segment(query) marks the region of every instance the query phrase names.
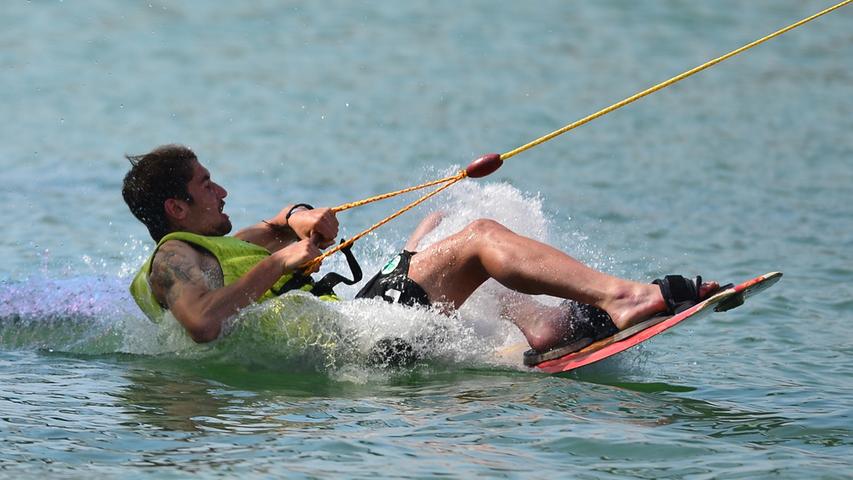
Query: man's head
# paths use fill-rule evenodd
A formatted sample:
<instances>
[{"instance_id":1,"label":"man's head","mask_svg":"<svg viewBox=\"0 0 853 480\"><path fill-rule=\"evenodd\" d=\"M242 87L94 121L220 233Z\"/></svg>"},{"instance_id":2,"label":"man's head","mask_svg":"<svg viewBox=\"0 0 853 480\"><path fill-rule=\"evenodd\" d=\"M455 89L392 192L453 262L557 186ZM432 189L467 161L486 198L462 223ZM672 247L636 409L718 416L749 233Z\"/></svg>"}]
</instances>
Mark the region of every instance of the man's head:
<instances>
[{"instance_id":1,"label":"man's head","mask_svg":"<svg viewBox=\"0 0 853 480\"><path fill-rule=\"evenodd\" d=\"M189 148L178 145L164 145L144 155L126 156L133 166L124 178L122 195L134 216L146 225L152 238L157 241L167 234L176 231L185 231L198 234L215 236L227 234L231 229L230 219L222 211L227 192L211 180L209 173L198 161L196 156Z\"/></svg>"}]
</instances>

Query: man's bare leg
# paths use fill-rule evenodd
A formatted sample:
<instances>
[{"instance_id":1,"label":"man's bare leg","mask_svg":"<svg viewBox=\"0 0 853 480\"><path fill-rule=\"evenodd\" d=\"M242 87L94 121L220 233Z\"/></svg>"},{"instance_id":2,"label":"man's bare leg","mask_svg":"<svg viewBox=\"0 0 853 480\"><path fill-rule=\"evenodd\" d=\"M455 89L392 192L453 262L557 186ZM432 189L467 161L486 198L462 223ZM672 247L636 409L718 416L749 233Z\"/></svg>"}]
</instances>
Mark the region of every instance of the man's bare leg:
<instances>
[{"instance_id":1,"label":"man's bare leg","mask_svg":"<svg viewBox=\"0 0 853 480\"><path fill-rule=\"evenodd\" d=\"M559 339L573 337L575 322L582 319L571 318L571 311L563 306L553 306L545 305L537 301L531 296L512 291L505 291L498 297L501 305L501 316L510 320L522 333L530 345L537 345L541 348L548 348ZM558 337L556 341L553 337Z\"/></svg>"},{"instance_id":2,"label":"man's bare leg","mask_svg":"<svg viewBox=\"0 0 853 480\"><path fill-rule=\"evenodd\" d=\"M492 220L479 220L470 224L463 230L432 245L412 258L409 276L423 287L433 302L440 302L457 309L486 279L493 278L511 290L532 295L542 294L573 300L597 307L606 311L620 331L665 309L665 303L658 286L625 280L591 269L561 251L540 242L519 235ZM533 348L539 350L553 347L562 339L565 332L557 325L531 325L530 328L520 327ZM717 288L717 283L705 283L700 290L700 297Z\"/></svg>"}]
</instances>

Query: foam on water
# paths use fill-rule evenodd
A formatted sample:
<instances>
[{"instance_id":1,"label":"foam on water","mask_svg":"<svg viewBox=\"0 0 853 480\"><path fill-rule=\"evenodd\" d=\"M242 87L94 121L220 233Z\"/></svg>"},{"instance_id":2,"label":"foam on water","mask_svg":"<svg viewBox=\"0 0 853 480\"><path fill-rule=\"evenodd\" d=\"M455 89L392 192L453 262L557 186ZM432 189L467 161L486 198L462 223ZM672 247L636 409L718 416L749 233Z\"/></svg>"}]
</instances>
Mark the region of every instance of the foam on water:
<instances>
[{"instance_id":1,"label":"foam on water","mask_svg":"<svg viewBox=\"0 0 853 480\"><path fill-rule=\"evenodd\" d=\"M140 316L123 283L117 277L101 277L84 276L67 278L51 278L37 277L18 282L5 282L0 285L0 344L5 349L40 349L87 354L102 354L122 351L128 323L139 323Z\"/></svg>"}]
</instances>

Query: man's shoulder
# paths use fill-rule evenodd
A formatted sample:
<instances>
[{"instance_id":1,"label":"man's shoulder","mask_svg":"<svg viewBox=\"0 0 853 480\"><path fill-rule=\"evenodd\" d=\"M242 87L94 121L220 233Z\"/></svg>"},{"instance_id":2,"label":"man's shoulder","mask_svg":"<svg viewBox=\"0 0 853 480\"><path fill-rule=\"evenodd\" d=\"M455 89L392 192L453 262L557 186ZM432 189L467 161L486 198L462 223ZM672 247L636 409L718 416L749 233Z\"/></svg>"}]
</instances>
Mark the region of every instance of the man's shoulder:
<instances>
[{"instance_id":1,"label":"man's shoulder","mask_svg":"<svg viewBox=\"0 0 853 480\"><path fill-rule=\"evenodd\" d=\"M166 278L175 278L193 281L199 280L199 274L202 274L205 281L211 288L221 286L222 270L216 255L204 247L200 245L180 239L169 239L160 245L152 260L150 279L152 286L161 279L164 274Z\"/></svg>"},{"instance_id":2,"label":"man's shoulder","mask_svg":"<svg viewBox=\"0 0 853 480\"><path fill-rule=\"evenodd\" d=\"M200 253L199 249L195 247L192 243L179 239L169 239L158 246L153 258L152 267L157 264L171 259L177 256L191 258L198 257Z\"/></svg>"},{"instance_id":3,"label":"man's shoulder","mask_svg":"<svg viewBox=\"0 0 853 480\"><path fill-rule=\"evenodd\" d=\"M160 245L154 255L151 265L150 280L152 287L165 283L171 285L170 279L179 278L186 278L191 271L202 267L206 257L210 254L183 240L173 239L164 242Z\"/></svg>"}]
</instances>

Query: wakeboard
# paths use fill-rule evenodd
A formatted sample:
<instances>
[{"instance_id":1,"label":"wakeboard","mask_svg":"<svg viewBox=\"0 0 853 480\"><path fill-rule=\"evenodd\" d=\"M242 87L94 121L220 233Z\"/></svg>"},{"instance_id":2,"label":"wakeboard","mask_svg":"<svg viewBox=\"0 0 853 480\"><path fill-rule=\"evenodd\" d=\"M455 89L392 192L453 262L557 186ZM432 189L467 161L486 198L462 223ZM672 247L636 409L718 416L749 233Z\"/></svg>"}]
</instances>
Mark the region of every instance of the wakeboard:
<instances>
[{"instance_id":1,"label":"wakeboard","mask_svg":"<svg viewBox=\"0 0 853 480\"><path fill-rule=\"evenodd\" d=\"M629 349L663 332L688 319L697 319L714 312L723 312L740 306L750 297L765 290L777 282L782 276L782 272L771 272L720 291L701 302L673 316L657 316L619 332L612 336L593 343L578 351L567 354L561 357L540 362L534 368L549 373L567 372L599 361Z\"/></svg>"}]
</instances>

